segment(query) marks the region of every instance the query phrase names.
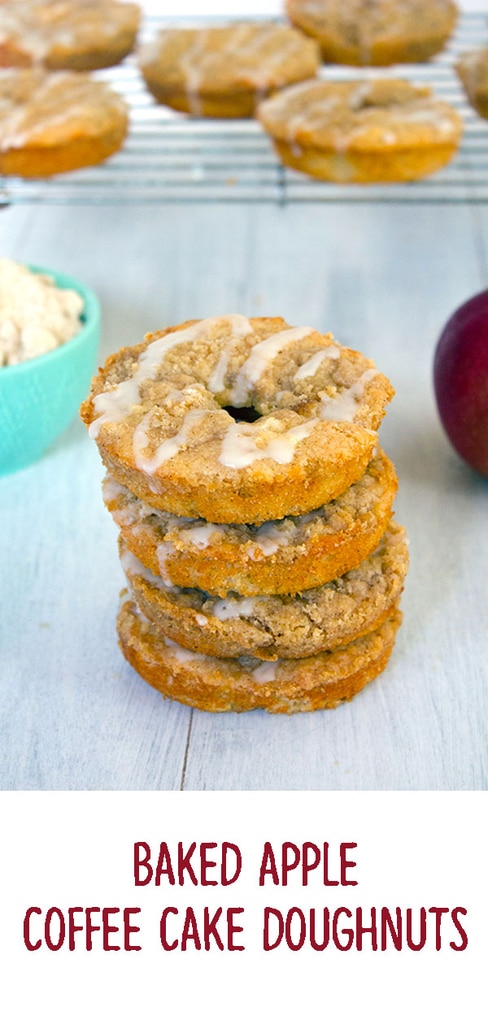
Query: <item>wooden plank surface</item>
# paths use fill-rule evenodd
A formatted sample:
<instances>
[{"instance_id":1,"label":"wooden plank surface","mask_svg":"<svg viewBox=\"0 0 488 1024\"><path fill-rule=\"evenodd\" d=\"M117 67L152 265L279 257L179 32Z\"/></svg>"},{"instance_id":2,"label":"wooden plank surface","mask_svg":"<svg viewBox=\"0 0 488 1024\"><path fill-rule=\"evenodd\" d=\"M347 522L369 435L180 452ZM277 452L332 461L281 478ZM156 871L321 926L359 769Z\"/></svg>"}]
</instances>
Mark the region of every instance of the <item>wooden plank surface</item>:
<instances>
[{"instance_id":1,"label":"wooden plank surface","mask_svg":"<svg viewBox=\"0 0 488 1024\"><path fill-rule=\"evenodd\" d=\"M486 541L488 485L462 465L448 445L437 419L431 381L433 350L444 321L460 302L486 285L487 212L461 204L444 207L400 205L225 206L211 205L116 208L14 207L0 212L1 253L77 275L99 292L103 313L102 357L149 330L189 318L233 312L282 315L292 324L311 324L364 351L392 378L397 392L381 429L382 443L396 463L400 481L396 516L410 532L411 566L403 603L405 618L389 668L351 703L334 711L282 718L260 713L209 716L162 700L126 665L117 647L114 623L122 577L116 553L116 531L100 499L101 466L93 443L77 420L37 465L0 481L1 616L0 785L5 789L184 789L199 790L306 789L474 789L487 787L488 548Z\"/></svg>"}]
</instances>

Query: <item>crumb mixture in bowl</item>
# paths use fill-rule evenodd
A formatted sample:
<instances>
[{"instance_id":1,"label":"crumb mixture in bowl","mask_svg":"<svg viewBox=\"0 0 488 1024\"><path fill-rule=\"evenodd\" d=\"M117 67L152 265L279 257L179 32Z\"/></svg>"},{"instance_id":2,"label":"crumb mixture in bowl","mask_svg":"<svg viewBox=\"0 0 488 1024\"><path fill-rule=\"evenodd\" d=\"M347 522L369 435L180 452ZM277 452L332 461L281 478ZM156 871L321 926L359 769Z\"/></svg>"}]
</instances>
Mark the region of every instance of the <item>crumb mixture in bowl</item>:
<instances>
[{"instance_id":1,"label":"crumb mixture in bowl","mask_svg":"<svg viewBox=\"0 0 488 1024\"><path fill-rule=\"evenodd\" d=\"M60 288L48 274L36 272L7 258L0 258L0 366L14 365L53 350L76 335L82 326L83 298L73 289Z\"/></svg>"}]
</instances>

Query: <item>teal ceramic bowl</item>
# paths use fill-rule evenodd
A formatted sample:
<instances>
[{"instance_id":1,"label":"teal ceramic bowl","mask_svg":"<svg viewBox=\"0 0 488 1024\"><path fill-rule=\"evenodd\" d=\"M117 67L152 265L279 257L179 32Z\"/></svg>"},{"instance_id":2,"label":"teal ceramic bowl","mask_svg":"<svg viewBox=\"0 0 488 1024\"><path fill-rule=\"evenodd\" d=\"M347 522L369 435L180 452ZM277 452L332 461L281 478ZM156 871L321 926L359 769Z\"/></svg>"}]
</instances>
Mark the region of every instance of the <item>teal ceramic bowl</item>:
<instances>
[{"instance_id":1,"label":"teal ceramic bowl","mask_svg":"<svg viewBox=\"0 0 488 1024\"><path fill-rule=\"evenodd\" d=\"M100 306L95 293L77 280L67 275L32 265L28 268L34 272L48 274L59 287L76 290L83 299L82 327L78 334L52 351L12 366L0 367L0 475L12 473L38 460L69 425L78 411L81 403L88 393L95 368L100 338Z\"/></svg>"}]
</instances>

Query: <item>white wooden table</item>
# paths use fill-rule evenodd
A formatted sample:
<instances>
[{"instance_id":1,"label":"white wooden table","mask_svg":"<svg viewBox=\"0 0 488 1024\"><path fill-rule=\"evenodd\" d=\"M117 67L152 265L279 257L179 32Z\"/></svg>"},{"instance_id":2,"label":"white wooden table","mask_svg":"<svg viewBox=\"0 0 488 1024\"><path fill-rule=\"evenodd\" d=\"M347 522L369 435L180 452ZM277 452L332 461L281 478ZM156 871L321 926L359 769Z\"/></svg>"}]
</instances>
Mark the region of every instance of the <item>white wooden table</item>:
<instances>
[{"instance_id":1,"label":"white wooden table","mask_svg":"<svg viewBox=\"0 0 488 1024\"><path fill-rule=\"evenodd\" d=\"M123 345L138 342L146 331L187 319L237 312L247 315L281 315L291 324L311 324L371 356L393 382L397 392L381 429L382 444L396 463L400 484L395 510L410 536L411 566L403 601L404 621L388 670L350 703L333 711L279 718L263 713L210 715L166 701L137 677L119 653L115 630L118 593L123 581L116 548L116 530L100 499L102 472L97 450L77 420L38 464L0 481L1 607L0 630L0 786L7 790L465 790L486 788L488 780L488 483L465 467L450 448L437 418L432 386L433 352L442 326L458 304L488 285L488 206L468 193L465 202L328 202L200 203L14 204L0 211L1 254L75 274L98 291L104 313L101 358Z\"/></svg>"}]
</instances>

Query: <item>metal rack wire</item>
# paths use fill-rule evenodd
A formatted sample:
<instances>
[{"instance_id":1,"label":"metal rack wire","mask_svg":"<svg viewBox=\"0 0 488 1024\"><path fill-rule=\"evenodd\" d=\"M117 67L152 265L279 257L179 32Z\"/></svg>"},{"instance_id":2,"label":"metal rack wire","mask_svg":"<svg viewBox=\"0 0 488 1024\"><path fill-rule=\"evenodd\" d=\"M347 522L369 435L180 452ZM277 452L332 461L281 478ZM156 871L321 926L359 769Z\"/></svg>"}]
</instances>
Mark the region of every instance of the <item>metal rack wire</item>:
<instances>
[{"instance_id":1,"label":"metal rack wire","mask_svg":"<svg viewBox=\"0 0 488 1024\"><path fill-rule=\"evenodd\" d=\"M133 58L98 75L124 95L131 109L130 132L122 150L101 165L43 180L0 179L0 205L44 203L59 204L111 204L224 201L272 202L281 204L291 202L488 202L488 122L477 115L467 102L454 69L454 62L462 52L488 42L488 15L481 13L465 13L447 49L428 63L386 69L354 69L353 74L366 76L381 73L398 75L432 87L437 95L453 104L463 116L465 129L459 152L446 168L429 178L401 185L373 186L337 185L318 181L284 167L276 157L271 143L257 121L196 119L177 114L156 104L148 93ZM351 69L328 65L323 72L329 79L351 77ZM145 34L150 37L163 23L154 17L145 24Z\"/></svg>"}]
</instances>

